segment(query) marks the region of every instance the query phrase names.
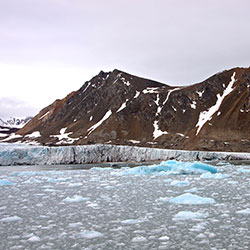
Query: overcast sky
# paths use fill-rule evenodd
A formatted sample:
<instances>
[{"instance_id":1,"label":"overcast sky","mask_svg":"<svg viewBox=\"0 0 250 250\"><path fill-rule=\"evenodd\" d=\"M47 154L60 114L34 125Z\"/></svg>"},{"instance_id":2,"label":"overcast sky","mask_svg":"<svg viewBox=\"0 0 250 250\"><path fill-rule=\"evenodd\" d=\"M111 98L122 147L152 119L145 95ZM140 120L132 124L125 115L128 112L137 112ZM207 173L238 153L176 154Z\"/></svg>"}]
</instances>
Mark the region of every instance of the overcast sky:
<instances>
[{"instance_id":1,"label":"overcast sky","mask_svg":"<svg viewBox=\"0 0 250 250\"><path fill-rule=\"evenodd\" d=\"M140 76L153 79L172 85L181 85L199 82L219 71L237 66L250 67L250 13L250 0L96 0L0 0L0 117L32 115L58 98L62 98L72 91L80 88L83 83L91 78L101 70L110 71L116 68Z\"/></svg>"}]
</instances>

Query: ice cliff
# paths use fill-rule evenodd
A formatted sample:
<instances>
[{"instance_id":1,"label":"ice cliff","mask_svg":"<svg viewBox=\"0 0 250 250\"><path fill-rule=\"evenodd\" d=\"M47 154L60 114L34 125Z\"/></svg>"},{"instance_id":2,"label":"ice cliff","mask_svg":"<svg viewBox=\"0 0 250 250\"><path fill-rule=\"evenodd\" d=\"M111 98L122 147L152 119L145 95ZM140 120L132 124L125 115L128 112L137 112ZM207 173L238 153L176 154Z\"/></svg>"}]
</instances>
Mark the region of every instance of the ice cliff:
<instances>
[{"instance_id":1,"label":"ice cliff","mask_svg":"<svg viewBox=\"0 0 250 250\"><path fill-rule=\"evenodd\" d=\"M109 162L124 162L133 161L137 162L150 161L161 161L173 159L185 161L223 160L250 160L250 153L215 152L193 151L172 150L129 146L106 145L102 144L78 146L60 146L56 147L19 145L6 143L4 144L0 144L0 165L4 166L11 165L42 165L65 164L81 164L86 163Z\"/></svg>"}]
</instances>

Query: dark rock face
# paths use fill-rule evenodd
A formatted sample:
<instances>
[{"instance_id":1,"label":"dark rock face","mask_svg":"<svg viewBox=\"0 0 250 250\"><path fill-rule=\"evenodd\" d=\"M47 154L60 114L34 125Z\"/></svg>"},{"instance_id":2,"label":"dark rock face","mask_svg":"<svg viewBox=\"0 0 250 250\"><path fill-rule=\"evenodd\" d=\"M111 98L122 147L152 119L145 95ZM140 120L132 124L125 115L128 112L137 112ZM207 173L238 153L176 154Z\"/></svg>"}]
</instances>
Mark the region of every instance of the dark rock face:
<instances>
[{"instance_id":1,"label":"dark rock face","mask_svg":"<svg viewBox=\"0 0 250 250\"><path fill-rule=\"evenodd\" d=\"M241 151L250 152L250 68L235 68L215 75L201 83L189 86L173 87L157 82L141 78L116 70L106 73L102 71L96 76L86 83L77 91L70 94L62 100L57 100L52 104L42 110L23 128L17 132L22 138L18 141L35 141L44 145L66 145L73 144L77 145L99 143L105 143L156 147L178 149L230 151Z\"/></svg>"}]
</instances>

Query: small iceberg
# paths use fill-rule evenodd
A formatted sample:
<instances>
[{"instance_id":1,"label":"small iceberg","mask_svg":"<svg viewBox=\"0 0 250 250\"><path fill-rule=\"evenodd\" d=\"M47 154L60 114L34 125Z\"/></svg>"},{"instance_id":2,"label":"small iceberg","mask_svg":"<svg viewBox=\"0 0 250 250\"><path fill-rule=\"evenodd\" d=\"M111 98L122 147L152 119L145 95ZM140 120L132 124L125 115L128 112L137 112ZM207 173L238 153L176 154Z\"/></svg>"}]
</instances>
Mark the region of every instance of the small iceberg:
<instances>
[{"instance_id":1,"label":"small iceberg","mask_svg":"<svg viewBox=\"0 0 250 250\"><path fill-rule=\"evenodd\" d=\"M128 219L126 220L121 221L121 224L131 225L134 224L139 224L145 221L142 219Z\"/></svg>"},{"instance_id":2,"label":"small iceberg","mask_svg":"<svg viewBox=\"0 0 250 250\"><path fill-rule=\"evenodd\" d=\"M13 184L13 183L5 179L1 179L3 180L0 180L0 186L10 185Z\"/></svg>"},{"instance_id":3,"label":"small iceberg","mask_svg":"<svg viewBox=\"0 0 250 250\"><path fill-rule=\"evenodd\" d=\"M88 197L84 197L77 195L72 196L74 197L68 197L62 200L63 202L70 203L80 202L89 200L89 199Z\"/></svg>"},{"instance_id":4,"label":"small iceberg","mask_svg":"<svg viewBox=\"0 0 250 250\"><path fill-rule=\"evenodd\" d=\"M86 231L78 233L76 235L77 238L89 239L92 239L101 237L105 236L101 233L96 231Z\"/></svg>"},{"instance_id":5,"label":"small iceberg","mask_svg":"<svg viewBox=\"0 0 250 250\"><path fill-rule=\"evenodd\" d=\"M180 162L172 160L168 160L170 161L162 162L158 165L145 166L141 166L123 170L114 174L121 175L141 175L156 174L163 173L169 175L179 175L196 174L200 174L207 173L208 172L213 174L218 172L217 168L208 164L197 162Z\"/></svg>"},{"instance_id":6,"label":"small iceberg","mask_svg":"<svg viewBox=\"0 0 250 250\"><path fill-rule=\"evenodd\" d=\"M231 176L227 174L217 173L213 174L209 172L207 173L203 173L200 177L204 179L212 179L216 180L223 179L230 177Z\"/></svg>"},{"instance_id":7,"label":"small iceberg","mask_svg":"<svg viewBox=\"0 0 250 250\"><path fill-rule=\"evenodd\" d=\"M182 186L186 186L190 185L189 181L186 180L182 181L175 180L171 182L170 185L175 186L181 187Z\"/></svg>"},{"instance_id":8,"label":"small iceberg","mask_svg":"<svg viewBox=\"0 0 250 250\"><path fill-rule=\"evenodd\" d=\"M248 215L250 214L250 209L249 208L245 208L247 209L240 210L235 213L239 214Z\"/></svg>"},{"instance_id":9,"label":"small iceberg","mask_svg":"<svg viewBox=\"0 0 250 250\"><path fill-rule=\"evenodd\" d=\"M9 216L11 217L7 217L0 219L0 222L13 222L20 221L23 219L21 217L17 216Z\"/></svg>"},{"instance_id":10,"label":"small iceberg","mask_svg":"<svg viewBox=\"0 0 250 250\"><path fill-rule=\"evenodd\" d=\"M168 198L167 201L171 203L177 204L192 205L209 204L215 203L215 200L213 198L209 198L203 197L193 194L189 193L187 193L180 195L180 196Z\"/></svg>"},{"instance_id":11,"label":"small iceberg","mask_svg":"<svg viewBox=\"0 0 250 250\"><path fill-rule=\"evenodd\" d=\"M181 211L177 213L173 218L173 220L177 221L190 220L197 220L202 219L207 217L209 215L206 213L195 212L189 211Z\"/></svg>"},{"instance_id":12,"label":"small iceberg","mask_svg":"<svg viewBox=\"0 0 250 250\"><path fill-rule=\"evenodd\" d=\"M240 173L250 173L250 169L243 168L239 168L238 171Z\"/></svg>"}]
</instances>

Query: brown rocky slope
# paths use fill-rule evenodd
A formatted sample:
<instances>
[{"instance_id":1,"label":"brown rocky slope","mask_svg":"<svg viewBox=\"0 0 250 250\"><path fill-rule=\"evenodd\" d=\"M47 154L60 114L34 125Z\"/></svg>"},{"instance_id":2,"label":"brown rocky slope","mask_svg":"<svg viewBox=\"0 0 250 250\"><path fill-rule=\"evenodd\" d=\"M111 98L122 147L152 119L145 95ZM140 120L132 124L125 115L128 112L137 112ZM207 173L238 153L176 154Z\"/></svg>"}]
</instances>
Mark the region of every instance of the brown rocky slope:
<instances>
[{"instance_id":1,"label":"brown rocky slope","mask_svg":"<svg viewBox=\"0 0 250 250\"><path fill-rule=\"evenodd\" d=\"M214 75L208 79L200 83L188 86L172 87L161 83L131 75L118 70L106 73L101 71L97 76L88 81L77 91L70 94L62 100L57 100L52 104L42 110L23 128L18 131L19 138L10 140L29 143L34 142L44 145L77 145L103 143L179 149L221 151L233 151L250 152L250 68L235 68Z\"/></svg>"}]
</instances>

